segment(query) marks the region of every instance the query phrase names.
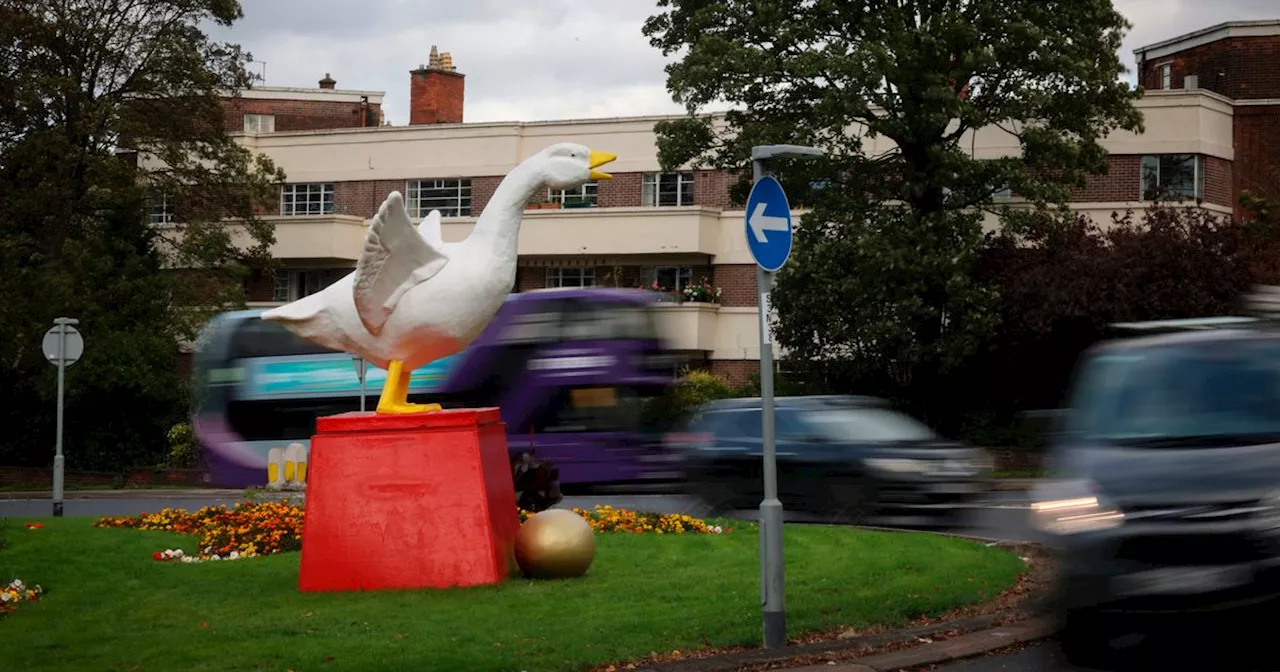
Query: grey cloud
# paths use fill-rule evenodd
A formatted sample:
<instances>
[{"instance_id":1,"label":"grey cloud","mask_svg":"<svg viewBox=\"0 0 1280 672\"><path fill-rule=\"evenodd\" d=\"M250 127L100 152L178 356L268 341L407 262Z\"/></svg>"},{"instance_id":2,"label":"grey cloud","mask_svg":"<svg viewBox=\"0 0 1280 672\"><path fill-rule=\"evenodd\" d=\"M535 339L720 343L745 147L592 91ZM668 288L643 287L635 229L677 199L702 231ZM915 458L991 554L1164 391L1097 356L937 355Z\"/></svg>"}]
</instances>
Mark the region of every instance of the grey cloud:
<instances>
[{"instance_id":1,"label":"grey cloud","mask_svg":"<svg viewBox=\"0 0 1280 672\"><path fill-rule=\"evenodd\" d=\"M386 91L384 110L393 124L407 122L409 70L426 61L431 44L451 53L459 71L467 74L466 119L473 121L558 119L591 116L618 116L680 112L665 91L664 58L641 33L642 22L657 9L651 0L243 0L245 18L231 29L211 31L216 38L238 42L266 65L267 85L311 87L328 71L342 88ZM1121 58L1132 67L1134 48L1228 20L1280 17L1280 2L1270 0L1115 0L1116 6L1134 24L1123 45Z\"/></svg>"}]
</instances>

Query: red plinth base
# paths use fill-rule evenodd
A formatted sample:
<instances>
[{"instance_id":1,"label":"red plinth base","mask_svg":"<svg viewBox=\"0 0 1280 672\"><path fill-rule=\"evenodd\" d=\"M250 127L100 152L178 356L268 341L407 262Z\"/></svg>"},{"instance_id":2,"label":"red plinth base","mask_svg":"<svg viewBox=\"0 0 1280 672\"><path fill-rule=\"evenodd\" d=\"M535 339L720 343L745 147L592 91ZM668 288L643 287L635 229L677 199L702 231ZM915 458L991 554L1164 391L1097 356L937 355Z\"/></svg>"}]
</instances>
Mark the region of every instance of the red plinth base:
<instances>
[{"instance_id":1,"label":"red plinth base","mask_svg":"<svg viewBox=\"0 0 1280 672\"><path fill-rule=\"evenodd\" d=\"M320 418L311 444L299 586L301 591L329 591L452 587L498 583L518 571L513 548L519 524L504 425L496 407L401 415L350 413Z\"/></svg>"}]
</instances>

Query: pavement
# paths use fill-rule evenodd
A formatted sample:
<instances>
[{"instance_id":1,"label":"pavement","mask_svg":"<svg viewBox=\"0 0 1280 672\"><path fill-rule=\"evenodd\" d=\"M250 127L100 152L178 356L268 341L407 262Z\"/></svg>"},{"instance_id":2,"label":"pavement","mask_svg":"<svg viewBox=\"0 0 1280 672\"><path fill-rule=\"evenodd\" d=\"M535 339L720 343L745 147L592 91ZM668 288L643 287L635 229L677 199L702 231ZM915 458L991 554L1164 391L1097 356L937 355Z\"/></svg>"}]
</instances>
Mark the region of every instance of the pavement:
<instances>
[{"instance_id":1,"label":"pavement","mask_svg":"<svg viewBox=\"0 0 1280 672\"><path fill-rule=\"evenodd\" d=\"M993 627L937 641L928 641L917 646L857 658L844 662L829 662L818 665L788 668L792 672L883 672L921 668L973 657L1017 645L1040 640L1052 635L1057 627L1049 617L1035 617L1022 622ZM1016 669L1040 671L1040 667L1023 667Z\"/></svg>"}]
</instances>

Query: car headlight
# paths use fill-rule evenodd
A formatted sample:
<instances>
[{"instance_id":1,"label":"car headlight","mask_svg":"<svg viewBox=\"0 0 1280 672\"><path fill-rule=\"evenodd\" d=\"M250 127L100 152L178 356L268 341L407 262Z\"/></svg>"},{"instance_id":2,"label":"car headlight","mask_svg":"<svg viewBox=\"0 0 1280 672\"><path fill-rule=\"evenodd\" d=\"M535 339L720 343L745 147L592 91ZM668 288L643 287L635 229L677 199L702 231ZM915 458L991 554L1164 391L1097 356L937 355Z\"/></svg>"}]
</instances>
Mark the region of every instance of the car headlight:
<instances>
[{"instance_id":1,"label":"car headlight","mask_svg":"<svg viewBox=\"0 0 1280 672\"><path fill-rule=\"evenodd\" d=\"M1124 516L1121 511L1099 499L1092 484L1087 482L1075 482L1045 489L1044 494L1031 504L1032 525L1041 531L1057 535L1067 535L1111 529L1123 524Z\"/></svg>"},{"instance_id":2,"label":"car headlight","mask_svg":"<svg viewBox=\"0 0 1280 672\"><path fill-rule=\"evenodd\" d=\"M921 460L902 458L866 458L865 463L869 468L880 471L894 473L923 473L926 468L925 462Z\"/></svg>"}]
</instances>

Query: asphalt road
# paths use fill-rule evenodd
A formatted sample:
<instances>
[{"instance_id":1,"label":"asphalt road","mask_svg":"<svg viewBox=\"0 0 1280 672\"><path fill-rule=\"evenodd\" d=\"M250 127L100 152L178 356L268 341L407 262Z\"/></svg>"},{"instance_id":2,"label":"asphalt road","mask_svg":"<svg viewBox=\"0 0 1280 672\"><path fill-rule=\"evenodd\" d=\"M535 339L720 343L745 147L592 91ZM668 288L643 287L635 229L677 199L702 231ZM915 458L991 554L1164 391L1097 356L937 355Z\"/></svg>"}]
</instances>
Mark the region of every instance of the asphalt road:
<instances>
[{"instance_id":1,"label":"asphalt road","mask_svg":"<svg viewBox=\"0 0 1280 672\"><path fill-rule=\"evenodd\" d=\"M960 526L949 531L995 540L1022 541L1034 540L1034 532L1028 527L1022 493L993 493L989 501L966 510L960 519ZM64 516L135 515L139 513L170 507L194 510L206 505L235 504L236 498L177 499L159 497L119 499L114 498L70 499L64 501ZM696 516L707 516L708 508L695 498L683 496L608 494L566 498L560 506L589 508L599 504L609 504L617 507L660 513L683 513ZM52 503L49 498L39 499L0 499L0 517L15 518L52 515ZM790 522L831 522L821 517L788 511L785 518ZM922 527L907 519L873 520L876 525L891 527L905 526ZM734 518L755 519L756 511L739 511L729 516Z\"/></svg>"}]
</instances>

